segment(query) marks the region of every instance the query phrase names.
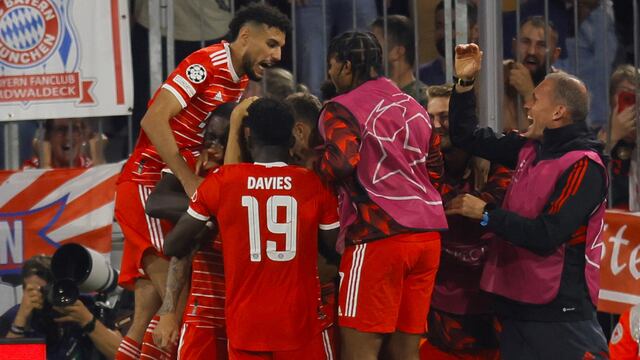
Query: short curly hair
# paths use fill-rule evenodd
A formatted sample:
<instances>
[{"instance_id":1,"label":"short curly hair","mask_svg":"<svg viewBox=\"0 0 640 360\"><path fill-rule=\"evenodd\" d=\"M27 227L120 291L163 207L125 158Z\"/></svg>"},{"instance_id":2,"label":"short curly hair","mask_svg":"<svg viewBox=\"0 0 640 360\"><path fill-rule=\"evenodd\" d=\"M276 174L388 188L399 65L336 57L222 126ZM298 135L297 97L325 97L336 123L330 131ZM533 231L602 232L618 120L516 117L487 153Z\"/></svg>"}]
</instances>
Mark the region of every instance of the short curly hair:
<instances>
[{"instance_id":1,"label":"short curly hair","mask_svg":"<svg viewBox=\"0 0 640 360\"><path fill-rule=\"evenodd\" d=\"M251 22L259 24L264 24L270 27L274 27L280 30L286 34L290 31L291 25L290 21L287 16L274 7L269 5L254 2L240 9L229 24L230 35L233 40L237 39L240 29L247 23Z\"/></svg>"},{"instance_id":2,"label":"short curly hair","mask_svg":"<svg viewBox=\"0 0 640 360\"><path fill-rule=\"evenodd\" d=\"M283 101L271 98L260 98L253 102L247 109L248 115L244 120L244 125L250 129L253 143L263 145L274 145L289 148L292 142L292 130L294 122L293 112L290 106Z\"/></svg>"}]
</instances>

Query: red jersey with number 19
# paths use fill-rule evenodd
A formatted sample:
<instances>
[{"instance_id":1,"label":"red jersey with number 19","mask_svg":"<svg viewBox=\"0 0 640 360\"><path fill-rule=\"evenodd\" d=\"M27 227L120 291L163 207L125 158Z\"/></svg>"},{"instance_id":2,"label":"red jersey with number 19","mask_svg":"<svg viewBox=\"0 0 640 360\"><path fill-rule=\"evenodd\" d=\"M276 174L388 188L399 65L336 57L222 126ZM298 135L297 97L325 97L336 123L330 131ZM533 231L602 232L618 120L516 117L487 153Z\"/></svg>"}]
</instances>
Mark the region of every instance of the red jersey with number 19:
<instances>
[{"instance_id":1,"label":"red jersey with number 19","mask_svg":"<svg viewBox=\"0 0 640 360\"><path fill-rule=\"evenodd\" d=\"M204 221L214 216L217 220L223 245L223 256L227 297L226 305L227 331L230 347L251 351L285 351L300 348L322 331L324 315L321 308L317 263L318 256L317 241L318 230L329 230L338 228L337 201L334 195L325 188L316 174L305 168L278 163L225 165L206 178L192 198L188 213L195 218Z\"/></svg>"}]
</instances>

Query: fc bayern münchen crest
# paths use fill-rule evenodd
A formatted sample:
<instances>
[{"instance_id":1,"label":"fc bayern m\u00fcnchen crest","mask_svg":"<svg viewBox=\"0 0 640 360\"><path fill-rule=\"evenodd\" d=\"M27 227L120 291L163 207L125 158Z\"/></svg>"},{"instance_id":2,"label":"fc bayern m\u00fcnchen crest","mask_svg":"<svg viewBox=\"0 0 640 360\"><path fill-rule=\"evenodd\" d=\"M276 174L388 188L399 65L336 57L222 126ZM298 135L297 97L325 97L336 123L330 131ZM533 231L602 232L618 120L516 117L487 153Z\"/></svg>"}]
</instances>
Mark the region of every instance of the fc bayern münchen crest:
<instances>
[{"instance_id":1,"label":"fc bayern m\u00fcnchen crest","mask_svg":"<svg viewBox=\"0 0 640 360\"><path fill-rule=\"evenodd\" d=\"M196 84L202 83L206 78L207 75L206 70L202 65L198 64L193 64L187 68L186 73L187 76L190 81Z\"/></svg>"},{"instance_id":2,"label":"fc bayern m\u00fcnchen crest","mask_svg":"<svg viewBox=\"0 0 640 360\"><path fill-rule=\"evenodd\" d=\"M75 66L73 57L77 57L77 50L74 45L73 32L65 14L66 5L71 0L43 0L37 1L5 0L0 2L0 65L24 69L33 68L43 64L57 54L55 63L66 71Z\"/></svg>"}]
</instances>

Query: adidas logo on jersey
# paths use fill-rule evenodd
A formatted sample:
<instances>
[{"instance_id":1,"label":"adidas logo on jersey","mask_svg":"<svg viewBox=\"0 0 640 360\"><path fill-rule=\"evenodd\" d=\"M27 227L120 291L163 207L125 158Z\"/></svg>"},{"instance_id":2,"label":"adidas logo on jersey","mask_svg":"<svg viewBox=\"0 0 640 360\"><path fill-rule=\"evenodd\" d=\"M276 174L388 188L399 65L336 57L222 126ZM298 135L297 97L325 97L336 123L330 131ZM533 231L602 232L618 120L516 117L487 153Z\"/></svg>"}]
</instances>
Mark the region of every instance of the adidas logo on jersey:
<instances>
[{"instance_id":1,"label":"adidas logo on jersey","mask_svg":"<svg viewBox=\"0 0 640 360\"><path fill-rule=\"evenodd\" d=\"M223 98L221 92L216 92L218 93L214 96L214 100L222 102L223 100Z\"/></svg>"}]
</instances>

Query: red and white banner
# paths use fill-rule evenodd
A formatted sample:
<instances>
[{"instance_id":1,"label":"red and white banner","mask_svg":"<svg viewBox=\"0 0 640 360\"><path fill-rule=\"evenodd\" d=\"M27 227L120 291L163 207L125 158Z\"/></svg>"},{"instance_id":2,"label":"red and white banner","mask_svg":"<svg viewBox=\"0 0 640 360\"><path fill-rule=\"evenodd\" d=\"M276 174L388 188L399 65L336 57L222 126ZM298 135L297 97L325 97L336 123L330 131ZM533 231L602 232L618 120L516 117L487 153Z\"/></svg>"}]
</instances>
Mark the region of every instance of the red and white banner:
<instances>
[{"instance_id":1,"label":"red and white banner","mask_svg":"<svg viewBox=\"0 0 640 360\"><path fill-rule=\"evenodd\" d=\"M19 272L24 261L37 254L53 254L60 245L72 242L81 244L94 249L101 253L111 252L112 229L116 184L117 178L123 164L117 163L97 166L85 169L43 169L16 171L0 171L0 275Z\"/></svg>"},{"instance_id":2,"label":"red and white banner","mask_svg":"<svg viewBox=\"0 0 640 360\"><path fill-rule=\"evenodd\" d=\"M613 210L608 210L605 215L605 225L602 236L604 246L602 259L600 267L600 289L598 309L601 311L620 314L626 310L632 305L640 304L640 213L631 213Z\"/></svg>"},{"instance_id":3,"label":"red and white banner","mask_svg":"<svg viewBox=\"0 0 640 360\"><path fill-rule=\"evenodd\" d=\"M133 91L130 49L128 4L126 0L85 1L81 0L0 0L0 121L7 121L75 117L90 117L128 114L133 102Z\"/></svg>"}]
</instances>

